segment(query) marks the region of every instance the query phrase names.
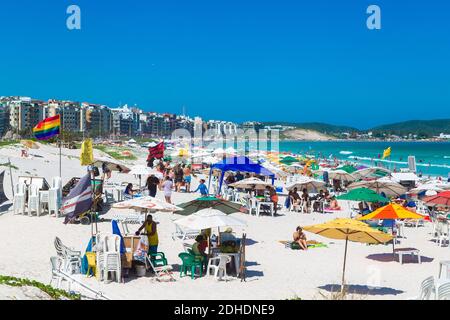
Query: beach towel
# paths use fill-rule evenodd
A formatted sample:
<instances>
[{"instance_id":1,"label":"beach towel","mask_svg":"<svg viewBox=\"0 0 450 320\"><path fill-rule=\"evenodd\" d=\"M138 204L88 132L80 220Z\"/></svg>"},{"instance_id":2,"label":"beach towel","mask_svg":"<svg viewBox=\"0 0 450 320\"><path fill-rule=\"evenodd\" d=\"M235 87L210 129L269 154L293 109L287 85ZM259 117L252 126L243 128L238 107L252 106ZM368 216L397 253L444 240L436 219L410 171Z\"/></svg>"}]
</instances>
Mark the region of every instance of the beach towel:
<instances>
[{"instance_id":1,"label":"beach towel","mask_svg":"<svg viewBox=\"0 0 450 320\"><path fill-rule=\"evenodd\" d=\"M119 228L118 224L116 220L112 220L112 233L119 236L121 240L120 248L120 252L121 254L125 254L126 251L124 241Z\"/></svg>"},{"instance_id":2,"label":"beach towel","mask_svg":"<svg viewBox=\"0 0 450 320\"><path fill-rule=\"evenodd\" d=\"M312 241L307 241L307 243L308 249L319 248L327 248L329 247L325 244L320 242ZM293 250L300 250L300 245L299 247L298 243L291 241L285 241L283 240L278 242L284 244L286 248L289 248Z\"/></svg>"},{"instance_id":3,"label":"beach towel","mask_svg":"<svg viewBox=\"0 0 450 320\"><path fill-rule=\"evenodd\" d=\"M88 262L86 254L85 254L82 259L81 264L81 274L86 274L88 269ZM94 241L94 237L92 237L89 242L86 248L85 253L88 252L92 252L92 246ZM94 276L94 274L92 270L90 270L90 275Z\"/></svg>"}]
</instances>

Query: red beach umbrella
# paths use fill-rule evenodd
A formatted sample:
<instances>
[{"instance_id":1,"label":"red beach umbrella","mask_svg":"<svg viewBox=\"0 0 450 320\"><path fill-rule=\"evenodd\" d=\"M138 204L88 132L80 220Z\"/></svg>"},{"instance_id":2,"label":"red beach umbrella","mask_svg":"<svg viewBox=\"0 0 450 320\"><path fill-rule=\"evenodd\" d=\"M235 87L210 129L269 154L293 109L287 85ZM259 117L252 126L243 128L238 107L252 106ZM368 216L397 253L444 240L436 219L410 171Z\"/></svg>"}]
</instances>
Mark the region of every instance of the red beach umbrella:
<instances>
[{"instance_id":1,"label":"red beach umbrella","mask_svg":"<svg viewBox=\"0 0 450 320\"><path fill-rule=\"evenodd\" d=\"M428 204L441 205L446 206L450 206L450 191L444 191L432 196L427 197L423 200Z\"/></svg>"}]
</instances>

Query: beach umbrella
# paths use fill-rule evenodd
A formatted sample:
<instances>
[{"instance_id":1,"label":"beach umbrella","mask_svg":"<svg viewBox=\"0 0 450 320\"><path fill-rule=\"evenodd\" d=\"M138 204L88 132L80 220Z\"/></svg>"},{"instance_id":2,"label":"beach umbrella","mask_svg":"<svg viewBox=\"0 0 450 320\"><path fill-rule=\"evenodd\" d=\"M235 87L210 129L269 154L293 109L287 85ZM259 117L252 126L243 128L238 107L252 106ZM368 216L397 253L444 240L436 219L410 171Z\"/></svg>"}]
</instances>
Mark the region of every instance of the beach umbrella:
<instances>
[{"instance_id":1,"label":"beach umbrella","mask_svg":"<svg viewBox=\"0 0 450 320\"><path fill-rule=\"evenodd\" d=\"M398 204L392 203L375 210L371 213L364 216L357 220L387 220L408 219L421 220L425 217L417 213L411 211Z\"/></svg>"},{"instance_id":2,"label":"beach umbrella","mask_svg":"<svg viewBox=\"0 0 450 320\"><path fill-rule=\"evenodd\" d=\"M352 190L345 194L341 195L336 198L339 200L360 201L371 202L375 202L388 203L389 201L390 200L378 194L374 191L370 189L366 188L358 188Z\"/></svg>"},{"instance_id":3,"label":"beach umbrella","mask_svg":"<svg viewBox=\"0 0 450 320\"><path fill-rule=\"evenodd\" d=\"M212 153L215 155L221 155L225 154L225 150L222 148L219 148L215 149Z\"/></svg>"},{"instance_id":4,"label":"beach umbrella","mask_svg":"<svg viewBox=\"0 0 450 320\"><path fill-rule=\"evenodd\" d=\"M397 196L405 194L407 191L407 189L398 183L389 179L385 178L380 178L380 179L369 181L363 181L355 182L349 185L348 188L350 190L363 187L371 189L377 192L378 194L383 193L387 196Z\"/></svg>"},{"instance_id":5,"label":"beach umbrella","mask_svg":"<svg viewBox=\"0 0 450 320\"><path fill-rule=\"evenodd\" d=\"M360 179L373 176L374 177L383 177L389 175L391 172L387 169L379 167L373 167L369 168L363 168L352 173L356 178Z\"/></svg>"},{"instance_id":6,"label":"beach umbrella","mask_svg":"<svg viewBox=\"0 0 450 320\"><path fill-rule=\"evenodd\" d=\"M341 167L336 168L338 169L336 170L342 170L346 172L351 174L357 171L357 170L354 166L350 165L345 165Z\"/></svg>"},{"instance_id":7,"label":"beach umbrella","mask_svg":"<svg viewBox=\"0 0 450 320\"><path fill-rule=\"evenodd\" d=\"M356 179L353 175L343 170L333 170L328 172L329 179L335 180L339 180L344 182L349 181L355 181Z\"/></svg>"},{"instance_id":8,"label":"beach umbrella","mask_svg":"<svg viewBox=\"0 0 450 320\"><path fill-rule=\"evenodd\" d=\"M285 157L281 159L280 159L279 163L289 165L293 163L297 163L300 162L298 159L291 156L287 156Z\"/></svg>"},{"instance_id":9,"label":"beach umbrella","mask_svg":"<svg viewBox=\"0 0 450 320\"><path fill-rule=\"evenodd\" d=\"M326 184L322 181L307 177L301 177L300 179L294 182L290 185L287 187L288 191L292 191L295 187L299 190L307 189L308 192L317 192L321 187L322 189L325 185Z\"/></svg>"},{"instance_id":10,"label":"beach umbrella","mask_svg":"<svg viewBox=\"0 0 450 320\"><path fill-rule=\"evenodd\" d=\"M147 167L143 165L136 165L132 167L131 167L130 171L126 173L132 175L137 175L139 178L139 187L141 187L141 179L143 175L155 175L157 178L162 179L163 179L163 174L160 172L156 170L149 167Z\"/></svg>"},{"instance_id":11,"label":"beach umbrella","mask_svg":"<svg viewBox=\"0 0 450 320\"><path fill-rule=\"evenodd\" d=\"M211 228L216 228L236 226L244 227L247 225L246 222L226 214L218 210L207 208L209 209L204 209L175 221L174 223L182 227L193 230L203 230Z\"/></svg>"},{"instance_id":12,"label":"beach umbrella","mask_svg":"<svg viewBox=\"0 0 450 320\"><path fill-rule=\"evenodd\" d=\"M430 196L425 198L423 201L428 204L437 205L441 205L449 207L450 205L450 191L443 191L434 196Z\"/></svg>"},{"instance_id":13,"label":"beach umbrella","mask_svg":"<svg viewBox=\"0 0 450 320\"><path fill-rule=\"evenodd\" d=\"M236 149L232 147L228 147L225 151L226 154L236 154L237 152L237 150Z\"/></svg>"},{"instance_id":14,"label":"beach umbrella","mask_svg":"<svg viewBox=\"0 0 450 320\"><path fill-rule=\"evenodd\" d=\"M24 146L30 149L39 149L39 145L35 142L31 140L21 140L20 143Z\"/></svg>"},{"instance_id":15,"label":"beach umbrella","mask_svg":"<svg viewBox=\"0 0 450 320\"><path fill-rule=\"evenodd\" d=\"M436 195L438 192L442 192L443 190L443 189L433 184L422 184L417 187L410 190L409 193L413 193L417 194L422 192L424 191L428 192L431 191L436 193L432 195Z\"/></svg>"},{"instance_id":16,"label":"beach umbrella","mask_svg":"<svg viewBox=\"0 0 450 320\"><path fill-rule=\"evenodd\" d=\"M213 156L208 156L202 159L202 163L207 164L209 165L214 164L220 161L220 160Z\"/></svg>"},{"instance_id":17,"label":"beach umbrella","mask_svg":"<svg viewBox=\"0 0 450 320\"><path fill-rule=\"evenodd\" d=\"M226 214L230 214L235 213L241 211L243 207L239 204L235 203L222 199L214 197L202 197L179 205L177 206L184 210L176 213L183 215L189 215L204 209L210 208L213 209L218 210Z\"/></svg>"},{"instance_id":18,"label":"beach umbrella","mask_svg":"<svg viewBox=\"0 0 450 320\"><path fill-rule=\"evenodd\" d=\"M388 242L393 238L391 235L369 227L368 225L362 222L351 219L336 219L325 223L303 227L303 230L323 236L327 238L345 240L345 246L342 278L341 293L344 289L345 273L348 241L355 242L375 244L380 244Z\"/></svg>"},{"instance_id":19,"label":"beach umbrella","mask_svg":"<svg viewBox=\"0 0 450 320\"><path fill-rule=\"evenodd\" d=\"M148 210L153 211L172 212L184 210L179 207L162 201L152 197L148 196L146 197L135 198L128 200L124 201L113 204L112 208L119 209L133 209L137 211L146 211Z\"/></svg>"},{"instance_id":20,"label":"beach umbrella","mask_svg":"<svg viewBox=\"0 0 450 320\"><path fill-rule=\"evenodd\" d=\"M425 218L425 217L419 214L406 209L402 206L394 203L391 203L376 210L371 213L364 216L358 219L362 221L369 220L391 220L404 219L421 220ZM392 244L393 246L393 251L394 253L395 240Z\"/></svg>"},{"instance_id":21,"label":"beach umbrella","mask_svg":"<svg viewBox=\"0 0 450 320\"><path fill-rule=\"evenodd\" d=\"M272 184L259 179L254 177L250 178L244 179L242 180L229 185L230 186L235 188L246 189L250 189L263 190L268 186L273 188Z\"/></svg>"},{"instance_id":22,"label":"beach umbrella","mask_svg":"<svg viewBox=\"0 0 450 320\"><path fill-rule=\"evenodd\" d=\"M98 157L94 159L93 165L98 167L102 167L103 163L106 163L107 168L112 171L118 171L122 173L128 173L130 170L127 166L116 160L112 160L108 158L102 157Z\"/></svg>"}]
</instances>

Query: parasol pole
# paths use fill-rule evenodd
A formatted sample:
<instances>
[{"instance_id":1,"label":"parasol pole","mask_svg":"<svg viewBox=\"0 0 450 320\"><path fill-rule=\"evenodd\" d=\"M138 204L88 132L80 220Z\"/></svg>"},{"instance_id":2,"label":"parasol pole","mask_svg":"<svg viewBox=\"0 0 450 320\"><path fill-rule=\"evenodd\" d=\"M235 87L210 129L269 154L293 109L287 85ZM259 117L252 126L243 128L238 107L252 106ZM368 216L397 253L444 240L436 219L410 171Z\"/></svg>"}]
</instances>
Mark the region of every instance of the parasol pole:
<instances>
[{"instance_id":1,"label":"parasol pole","mask_svg":"<svg viewBox=\"0 0 450 320\"><path fill-rule=\"evenodd\" d=\"M14 188L12 175L12 171L10 158L8 158L10 175L11 186L12 192L13 198L14 196Z\"/></svg>"},{"instance_id":2,"label":"parasol pole","mask_svg":"<svg viewBox=\"0 0 450 320\"><path fill-rule=\"evenodd\" d=\"M346 263L347 252L348 242L348 234L346 237L345 247L344 260L343 267L342 278L341 291L341 295L344 291L345 273Z\"/></svg>"}]
</instances>

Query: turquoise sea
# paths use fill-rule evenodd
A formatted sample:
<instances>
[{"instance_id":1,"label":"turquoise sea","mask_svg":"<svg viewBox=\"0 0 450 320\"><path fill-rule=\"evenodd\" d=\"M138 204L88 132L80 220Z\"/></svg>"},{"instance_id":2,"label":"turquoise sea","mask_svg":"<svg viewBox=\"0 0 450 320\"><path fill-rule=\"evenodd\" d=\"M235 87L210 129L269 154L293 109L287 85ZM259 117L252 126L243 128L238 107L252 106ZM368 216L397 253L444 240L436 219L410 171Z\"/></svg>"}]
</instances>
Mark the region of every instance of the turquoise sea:
<instances>
[{"instance_id":1,"label":"turquoise sea","mask_svg":"<svg viewBox=\"0 0 450 320\"><path fill-rule=\"evenodd\" d=\"M292 141L281 141L279 145L280 151L284 151L299 154L310 154L319 157L333 158L335 157L341 160L347 160L367 165L376 166L380 161L383 166L392 170L408 167L407 161L409 156L413 154L416 158L417 171L425 175L440 176L447 178L450 173L450 142L386 142L382 141L378 142L341 141L323 142ZM383 150L391 146L391 157L384 160L379 159L383 153Z\"/></svg>"}]
</instances>

